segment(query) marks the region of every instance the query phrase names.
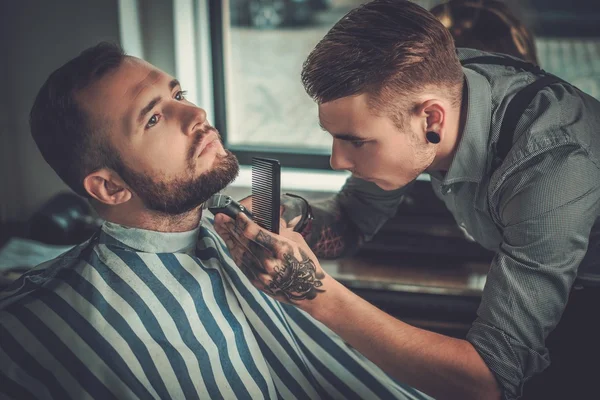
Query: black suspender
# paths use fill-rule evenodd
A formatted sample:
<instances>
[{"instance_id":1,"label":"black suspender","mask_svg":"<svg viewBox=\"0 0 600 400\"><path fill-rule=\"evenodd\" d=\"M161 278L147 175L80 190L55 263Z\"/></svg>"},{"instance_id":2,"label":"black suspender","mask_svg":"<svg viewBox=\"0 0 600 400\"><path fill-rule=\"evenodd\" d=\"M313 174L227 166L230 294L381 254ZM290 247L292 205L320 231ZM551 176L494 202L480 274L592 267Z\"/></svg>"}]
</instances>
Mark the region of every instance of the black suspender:
<instances>
[{"instance_id":1,"label":"black suspender","mask_svg":"<svg viewBox=\"0 0 600 400\"><path fill-rule=\"evenodd\" d=\"M538 92L545 87L555 83L567 83L561 79L542 70L539 66L526 62L506 57L496 56L481 56L462 60L461 65L476 64L488 64L505 66L509 66L531 72L545 75L520 90L509 103L502 121L498 142L495 144L494 153L494 158L492 162L492 171L497 169L501 164L513 145L513 136L517 125L524 112Z\"/></svg>"}]
</instances>

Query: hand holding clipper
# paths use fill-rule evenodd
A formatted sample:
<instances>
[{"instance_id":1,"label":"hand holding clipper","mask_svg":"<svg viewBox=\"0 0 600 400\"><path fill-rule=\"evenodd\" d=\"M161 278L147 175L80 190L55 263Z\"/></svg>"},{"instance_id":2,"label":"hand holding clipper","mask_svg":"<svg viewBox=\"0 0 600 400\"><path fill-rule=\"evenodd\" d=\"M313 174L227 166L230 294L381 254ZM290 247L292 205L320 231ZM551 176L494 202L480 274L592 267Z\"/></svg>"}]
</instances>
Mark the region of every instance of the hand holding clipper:
<instances>
[{"instance_id":1,"label":"hand holding clipper","mask_svg":"<svg viewBox=\"0 0 600 400\"><path fill-rule=\"evenodd\" d=\"M238 214L242 212L252 220L254 215L242 205L233 199L229 196L221 194L215 194L204 203L203 208L209 210L215 215L218 213L222 213L226 215L235 220Z\"/></svg>"}]
</instances>

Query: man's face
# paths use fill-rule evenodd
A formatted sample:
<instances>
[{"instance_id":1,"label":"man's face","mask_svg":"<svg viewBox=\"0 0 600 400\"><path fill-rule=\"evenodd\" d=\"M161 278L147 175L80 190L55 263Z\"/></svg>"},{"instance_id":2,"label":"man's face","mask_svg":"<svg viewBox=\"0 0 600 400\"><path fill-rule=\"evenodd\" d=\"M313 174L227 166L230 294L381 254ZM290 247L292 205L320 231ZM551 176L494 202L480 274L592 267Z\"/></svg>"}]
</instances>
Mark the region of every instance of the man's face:
<instances>
[{"instance_id":1,"label":"man's face","mask_svg":"<svg viewBox=\"0 0 600 400\"><path fill-rule=\"evenodd\" d=\"M93 122L107 127L102 134L107 134L110 144L118 153L123 164L118 172L125 181L148 209L169 214L179 214L192 210L230 183L237 175L239 168L235 155L223 148L219 133L207 122L205 111L186 100L179 83L172 77L141 60L128 56L117 69L104 77L82 93L80 101Z\"/></svg>"},{"instance_id":2,"label":"man's face","mask_svg":"<svg viewBox=\"0 0 600 400\"><path fill-rule=\"evenodd\" d=\"M404 131L400 130L389 117L376 115L367 105L367 96L363 94L356 96L349 96L319 105L319 117L321 126L334 137L330 163L333 169L350 171L355 176L374 183L384 190L392 190L403 186L412 181L430 165L436 155L421 138L419 120L411 117L405 124Z\"/></svg>"}]
</instances>

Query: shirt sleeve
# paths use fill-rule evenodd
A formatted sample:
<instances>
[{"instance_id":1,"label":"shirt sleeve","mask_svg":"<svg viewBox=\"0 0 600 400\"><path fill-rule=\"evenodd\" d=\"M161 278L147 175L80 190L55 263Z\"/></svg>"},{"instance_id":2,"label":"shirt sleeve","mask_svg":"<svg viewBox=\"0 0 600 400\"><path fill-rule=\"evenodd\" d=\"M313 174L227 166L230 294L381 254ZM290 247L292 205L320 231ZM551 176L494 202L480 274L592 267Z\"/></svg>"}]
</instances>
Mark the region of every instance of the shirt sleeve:
<instances>
[{"instance_id":1,"label":"shirt sleeve","mask_svg":"<svg viewBox=\"0 0 600 400\"><path fill-rule=\"evenodd\" d=\"M398 207L402 200L404 195L412 185L412 183L398 189L387 191L380 188L374 183L350 176L338 195L338 200L341 207L364 236L365 240L368 241L376 234L386 221L395 215Z\"/></svg>"},{"instance_id":2,"label":"shirt sleeve","mask_svg":"<svg viewBox=\"0 0 600 400\"><path fill-rule=\"evenodd\" d=\"M547 336L557 325L563 312L580 263L586 253L591 229L600 209L600 171L580 146L568 144L560 146L531 159L509 175L491 196L490 204L499 204L492 211L503 231L503 240L491 266L476 319L467 337L495 375L503 390L505 399L514 399L521 395L523 383L532 376L541 372L550 364L550 358L544 343Z\"/></svg>"}]
</instances>

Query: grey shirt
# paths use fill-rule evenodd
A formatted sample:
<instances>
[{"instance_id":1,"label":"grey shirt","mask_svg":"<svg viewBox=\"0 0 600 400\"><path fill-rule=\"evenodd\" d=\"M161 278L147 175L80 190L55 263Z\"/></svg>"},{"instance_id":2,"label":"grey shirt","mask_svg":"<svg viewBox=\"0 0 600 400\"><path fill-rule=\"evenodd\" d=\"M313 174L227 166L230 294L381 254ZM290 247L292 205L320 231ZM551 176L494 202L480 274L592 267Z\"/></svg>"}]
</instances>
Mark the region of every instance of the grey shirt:
<instances>
[{"instance_id":1,"label":"grey shirt","mask_svg":"<svg viewBox=\"0 0 600 400\"><path fill-rule=\"evenodd\" d=\"M500 167L492 171L493 145L498 139L502 120L509 102L518 91L540 77L511 67L489 65L470 65L463 67L468 95L467 120L456 154L446 176L431 174L433 190L444 202L462 229L483 246L496 252L489 271L477 317L467 336L502 386L505 398L512 399L521 395L523 383L549 366L550 358L544 343L547 336L559 322L573 284L596 285L600 283L600 245L598 233L591 234L594 223L600 215L600 102L567 84L554 84L541 90L523 114L514 133L513 146ZM406 190L383 191L373 184L350 177L340 193L340 202L368 241L394 213ZM464 59L487 54L475 50L459 49L459 58ZM600 232L597 222L593 232Z\"/></svg>"}]
</instances>

